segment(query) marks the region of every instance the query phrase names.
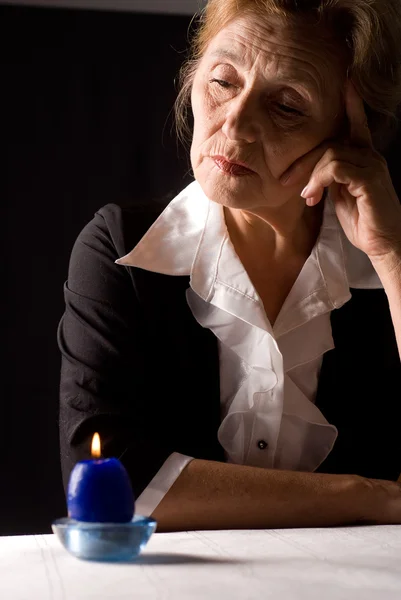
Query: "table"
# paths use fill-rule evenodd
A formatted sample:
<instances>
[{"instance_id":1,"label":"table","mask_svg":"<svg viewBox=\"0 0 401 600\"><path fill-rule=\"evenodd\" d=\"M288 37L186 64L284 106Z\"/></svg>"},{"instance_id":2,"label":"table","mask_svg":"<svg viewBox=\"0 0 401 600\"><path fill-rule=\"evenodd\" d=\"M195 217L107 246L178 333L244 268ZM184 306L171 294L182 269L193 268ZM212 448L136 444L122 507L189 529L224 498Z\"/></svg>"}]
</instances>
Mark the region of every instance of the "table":
<instances>
[{"instance_id":1,"label":"table","mask_svg":"<svg viewBox=\"0 0 401 600\"><path fill-rule=\"evenodd\" d=\"M323 529L214 531L200 531L163 534L154 534L144 552L136 562L125 564L92 563L75 559L67 553L54 535L10 537L0 537L0 600L87 600L122 599L183 600L201 599L214 600L232 599L327 600L390 600L401 599L401 527L391 526Z\"/></svg>"}]
</instances>

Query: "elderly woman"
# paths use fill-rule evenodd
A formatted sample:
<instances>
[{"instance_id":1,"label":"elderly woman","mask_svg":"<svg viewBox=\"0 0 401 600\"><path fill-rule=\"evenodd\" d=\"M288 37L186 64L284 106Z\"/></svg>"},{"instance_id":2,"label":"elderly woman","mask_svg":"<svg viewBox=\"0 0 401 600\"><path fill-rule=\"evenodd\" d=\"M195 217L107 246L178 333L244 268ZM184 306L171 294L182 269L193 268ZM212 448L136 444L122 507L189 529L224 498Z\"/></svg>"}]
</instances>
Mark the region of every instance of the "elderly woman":
<instances>
[{"instance_id":1,"label":"elderly woman","mask_svg":"<svg viewBox=\"0 0 401 600\"><path fill-rule=\"evenodd\" d=\"M139 514L151 514L159 521L159 530L272 527L325 526L356 523L401 523L401 485L396 481L401 471L401 207L382 155L391 137L401 90L401 9L399 0L210 0L199 26L178 101L179 120L190 101L194 118L191 159L195 180L163 210L106 205L82 231L73 249L65 291L66 309L59 328L59 344L63 356L61 382L61 451L65 482L74 463L89 455L89 441L94 431L102 433L104 455L120 456L132 479Z\"/></svg>"}]
</instances>

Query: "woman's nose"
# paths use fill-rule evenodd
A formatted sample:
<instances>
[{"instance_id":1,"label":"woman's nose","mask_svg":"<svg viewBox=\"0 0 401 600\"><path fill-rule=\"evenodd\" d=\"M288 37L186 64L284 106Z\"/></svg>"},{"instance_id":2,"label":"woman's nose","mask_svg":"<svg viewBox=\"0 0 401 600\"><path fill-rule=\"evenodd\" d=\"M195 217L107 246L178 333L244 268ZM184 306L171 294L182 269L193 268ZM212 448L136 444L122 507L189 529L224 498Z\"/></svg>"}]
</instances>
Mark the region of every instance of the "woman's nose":
<instances>
[{"instance_id":1,"label":"woman's nose","mask_svg":"<svg viewBox=\"0 0 401 600\"><path fill-rule=\"evenodd\" d=\"M240 141L252 143L258 140L260 133L260 125L258 121L258 110L253 101L249 98L234 98L229 104L222 130L228 139L235 141Z\"/></svg>"}]
</instances>

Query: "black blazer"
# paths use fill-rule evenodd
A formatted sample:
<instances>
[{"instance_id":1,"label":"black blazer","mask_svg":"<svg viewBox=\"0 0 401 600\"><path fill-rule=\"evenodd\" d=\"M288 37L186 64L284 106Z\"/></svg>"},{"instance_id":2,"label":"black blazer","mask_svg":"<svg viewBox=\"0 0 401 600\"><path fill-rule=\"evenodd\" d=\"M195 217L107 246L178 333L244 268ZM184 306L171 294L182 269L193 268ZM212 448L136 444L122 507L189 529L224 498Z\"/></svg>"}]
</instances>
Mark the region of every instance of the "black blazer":
<instances>
[{"instance_id":1,"label":"black blazer","mask_svg":"<svg viewBox=\"0 0 401 600\"><path fill-rule=\"evenodd\" d=\"M136 497L145 488L169 455L174 451L209 460L224 461L224 452L217 439L217 432L220 422L219 363L215 334L197 324L186 302L185 292L189 285L189 277L162 275L131 267L118 266L113 261L129 252L138 242L165 206L154 205L150 208L122 208L111 204L101 209L80 234L73 248L65 291L66 309L59 326L58 341L62 356L60 395L60 437L64 485L76 461L89 457L89 441L94 431L101 432L104 456L120 456L131 477ZM370 477L396 480L401 471L401 367L386 295L383 290L352 290L352 299L341 308L332 312L331 318L335 349L325 353L320 376L316 403L330 423L337 426L339 435L333 450L318 470L326 472L352 473Z\"/></svg>"}]
</instances>

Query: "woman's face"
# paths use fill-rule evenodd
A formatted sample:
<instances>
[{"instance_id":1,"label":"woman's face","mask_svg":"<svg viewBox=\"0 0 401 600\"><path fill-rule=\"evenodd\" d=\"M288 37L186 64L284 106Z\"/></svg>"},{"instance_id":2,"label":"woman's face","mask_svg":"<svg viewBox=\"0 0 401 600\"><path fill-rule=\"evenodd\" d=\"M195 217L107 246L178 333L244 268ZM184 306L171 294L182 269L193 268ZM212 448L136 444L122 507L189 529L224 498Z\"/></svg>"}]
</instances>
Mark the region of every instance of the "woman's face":
<instances>
[{"instance_id":1,"label":"woman's face","mask_svg":"<svg viewBox=\"0 0 401 600\"><path fill-rule=\"evenodd\" d=\"M191 161L195 176L208 197L228 207L247 209L262 207L279 207L294 197L294 191L281 186L278 180L292 163L325 140L336 136L344 117L343 88L345 73L338 56L329 57L316 42L289 33L275 25L273 21L263 22L255 16L247 15L233 21L213 39L201 61L195 76L192 92L192 105L194 117L194 132L191 150ZM246 164L248 170L229 162Z\"/></svg>"}]
</instances>

